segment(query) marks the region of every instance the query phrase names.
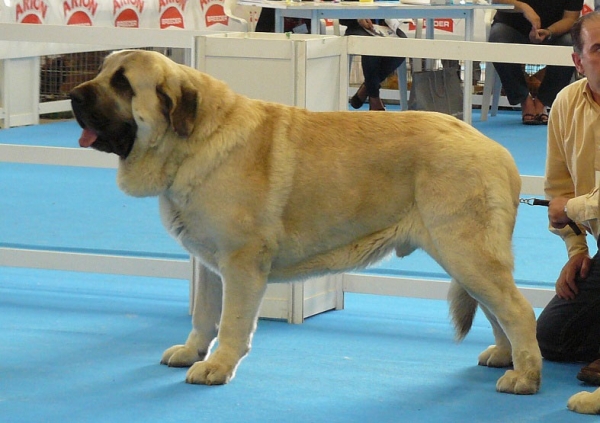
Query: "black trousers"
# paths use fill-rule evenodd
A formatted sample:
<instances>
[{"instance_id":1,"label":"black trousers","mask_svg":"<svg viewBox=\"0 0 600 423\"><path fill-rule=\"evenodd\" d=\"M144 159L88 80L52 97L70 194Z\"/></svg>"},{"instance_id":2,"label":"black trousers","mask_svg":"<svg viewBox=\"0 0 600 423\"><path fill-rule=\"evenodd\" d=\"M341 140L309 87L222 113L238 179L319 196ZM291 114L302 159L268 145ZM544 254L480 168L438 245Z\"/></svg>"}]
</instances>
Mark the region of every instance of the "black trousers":
<instances>
[{"instance_id":1,"label":"black trousers","mask_svg":"<svg viewBox=\"0 0 600 423\"><path fill-rule=\"evenodd\" d=\"M391 57L369 56L362 55L361 59L365 88L369 97L379 97L379 92L381 83L400 66L405 59L404 57ZM372 36L361 27L357 26L358 27L350 27L346 30L345 35Z\"/></svg>"},{"instance_id":2,"label":"black trousers","mask_svg":"<svg viewBox=\"0 0 600 423\"><path fill-rule=\"evenodd\" d=\"M555 361L578 361L589 362L600 358L600 252L593 257L590 272L586 279L577 278L577 285L579 292L573 300L565 300L555 296L543 310L537 321L537 339L544 358Z\"/></svg>"}]
</instances>

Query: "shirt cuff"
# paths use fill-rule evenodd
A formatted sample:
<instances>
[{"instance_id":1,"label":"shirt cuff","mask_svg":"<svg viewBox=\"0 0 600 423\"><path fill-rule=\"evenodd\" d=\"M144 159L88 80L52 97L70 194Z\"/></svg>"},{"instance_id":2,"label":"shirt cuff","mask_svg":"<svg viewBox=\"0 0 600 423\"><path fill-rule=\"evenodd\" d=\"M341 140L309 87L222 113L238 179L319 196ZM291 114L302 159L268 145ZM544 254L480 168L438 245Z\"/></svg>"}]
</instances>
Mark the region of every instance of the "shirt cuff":
<instances>
[{"instance_id":1,"label":"shirt cuff","mask_svg":"<svg viewBox=\"0 0 600 423\"><path fill-rule=\"evenodd\" d=\"M594 219L598 219L598 190L596 189L589 194L579 196L569 199L566 205L567 217L568 217L575 222L579 223Z\"/></svg>"}]
</instances>

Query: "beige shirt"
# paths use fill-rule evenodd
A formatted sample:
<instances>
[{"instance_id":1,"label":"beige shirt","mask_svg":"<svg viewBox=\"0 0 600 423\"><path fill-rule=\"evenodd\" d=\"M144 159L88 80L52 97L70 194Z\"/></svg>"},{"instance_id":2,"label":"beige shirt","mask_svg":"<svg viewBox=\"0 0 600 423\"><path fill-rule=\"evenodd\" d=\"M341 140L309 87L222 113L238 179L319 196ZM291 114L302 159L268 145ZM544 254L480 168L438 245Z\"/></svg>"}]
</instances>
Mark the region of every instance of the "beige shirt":
<instances>
[{"instance_id":1,"label":"beige shirt","mask_svg":"<svg viewBox=\"0 0 600 423\"><path fill-rule=\"evenodd\" d=\"M548 199L561 196L571 198L567 204L567 215L582 228L583 235L576 235L569 226L559 230L551 227L551 231L561 236L565 242L569 256L588 251L584 229L591 233L597 240L599 233L599 204L600 196L598 190L600 183L600 105L595 102L589 89L586 77L564 88L558 95L551 108L548 129L545 192Z\"/></svg>"}]
</instances>

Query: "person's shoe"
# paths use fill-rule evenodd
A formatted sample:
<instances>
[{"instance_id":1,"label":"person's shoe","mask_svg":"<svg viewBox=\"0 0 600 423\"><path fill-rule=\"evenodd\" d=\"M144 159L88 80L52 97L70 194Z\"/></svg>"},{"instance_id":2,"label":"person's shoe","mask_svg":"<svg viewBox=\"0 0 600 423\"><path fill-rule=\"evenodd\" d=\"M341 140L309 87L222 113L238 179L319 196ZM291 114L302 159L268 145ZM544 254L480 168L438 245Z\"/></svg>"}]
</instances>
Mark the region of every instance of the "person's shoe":
<instances>
[{"instance_id":1,"label":"person's shoe","mask_svg":"<svg viewBox=\"0 0 600 423\"><path fill-rule=\"evenodd\" d=\"M593 385L600 386L600 359L598 359L589 364L581 369L576 378L588 384Z\"/></svg>"},{"instance_id":2,"label":"person's shoe","mask_svg":"<svg viewBox=\"0 0 600 423\"><path fill-rule=\"evenodd\" d=\"M542 125L548 125L549 117L550 116L546 113L540 113L535 116L535 119Z\"/></svg>"},{"instance_id":3,"label":"person's shoe","mask_svg":"<svg viewBox=\"0 0 600 423\"><path fill-rule=\"evenodd\" d=\"M360 109L363 105L367 98L366 88L364 84L362 84L358 89L353 97L351 97L350 101L350 105L355 109Z\"/></svg>"},{"instance_id":4,"label":"person's shoe","mask_svg":"<svg viewBox=\"0 0 600 423\"><path fill-rule=\"evenodd\" d=\"M369 97L369 110L372 111L384 111L386 110L384 105L380 97Z\"/></svg>"},{"instance_id":5,"label":"person's shoe","mask_svg":"<svg viewBox=\"0 0 600 423\"><path fill-rule=\"evenodd\" d=\"M527 125L539 125L543 123L538 119L536 115L528 113L524 113L522 116L522 124Z\"/></svg>"}]
</instances>

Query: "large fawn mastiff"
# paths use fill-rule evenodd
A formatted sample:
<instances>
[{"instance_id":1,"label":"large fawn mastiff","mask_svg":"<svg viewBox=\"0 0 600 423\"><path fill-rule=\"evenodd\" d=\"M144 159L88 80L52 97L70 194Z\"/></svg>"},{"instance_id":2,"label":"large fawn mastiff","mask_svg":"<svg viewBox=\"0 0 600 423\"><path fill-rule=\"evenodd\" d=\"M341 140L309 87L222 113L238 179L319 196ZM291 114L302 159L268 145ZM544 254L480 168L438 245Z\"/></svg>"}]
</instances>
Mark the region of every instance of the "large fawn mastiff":
<instances>
[{"instance_id":1,"label":"large fawn mastiff","mask_svg":"<svg viewBox=\"0 0 600 423\"><path fill-rule=\"evenodd\" d=\"M173 367L190 366L186 381L199 384L223 384L232 379L242 358L248 353L267 283L291 280L364 267L393 252L402 257L421 247L451 275L450 307L459 340L469 332L478 304L493 326L495 343L480 354L478 364L495 367L515 366L497 381L497 391L530 395L540 388L541 358L535 335L535 319L532 307L514 285L511 243L520 189L520 177L509 151L468 125L452 117L432 112L407 112L397 113L315 112L247 98L233 92L225 83L149 51L123 51L108 55L97 77L76 87L71 94L74 113L83 130L79 145L119 155L118 186L130 196L158 196L162 219L168 231L210 270L196 297L193 313L193 328L185 344L167 349L161 362ZM219 344L211 354L210 349L217 338Z\"/></svg>"}]
</instances>

